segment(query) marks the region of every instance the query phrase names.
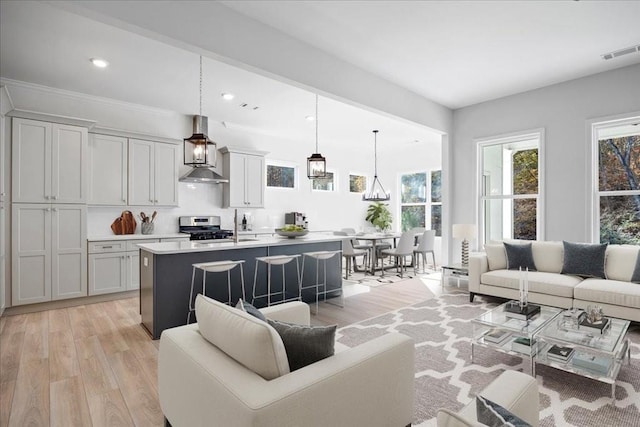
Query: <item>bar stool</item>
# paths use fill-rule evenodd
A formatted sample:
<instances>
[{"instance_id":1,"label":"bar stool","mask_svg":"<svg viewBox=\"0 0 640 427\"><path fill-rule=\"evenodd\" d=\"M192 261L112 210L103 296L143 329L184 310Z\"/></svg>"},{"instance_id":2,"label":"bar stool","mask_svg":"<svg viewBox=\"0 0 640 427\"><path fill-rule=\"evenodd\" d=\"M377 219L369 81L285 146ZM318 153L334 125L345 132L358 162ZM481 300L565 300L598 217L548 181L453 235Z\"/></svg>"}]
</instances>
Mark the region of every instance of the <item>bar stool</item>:
<instances>
[{"instance_id":1,"label":"bar stool","mask_svg":"<svg viewBox=\"0 0 640 427\"><path fill-rule=\"evenodd\" d=\"M299 286L301 282L299 260L300 254L294 255L280 255L260 257L256 257L254 280L252 295L252 305L256 298L262 298L267 297L267 306L271 306L271 296L282 294L283 299L277 302L281 303L294 300L300 300ZM296 261L296 277L298 282L298 286L296 290L297 294L294 298L286 298L286 290L285 265L294 260ZM267 264L267 294L256 295L256 291L258 268L260 262ZM271 292L271 265L278 265L282 266L282 290L278 292Z\"/></svg>"},{"instance_id":2,"label":"bar stool","mask_svg":"<svg viewBox=\"0 0 640 427\"><path fill-rule=\"evenodd\" d=\"M338 289L327 290L327 279L326 266L327 260L342 252L340 249L335 251L320 251L303 253L302 274L300 285L300 295L302 294L302 290L306 289L315 288L315 300L316 309L315 314L318 314L318 295L321 294L324 296L324 300L326 303L326 294L330 292L336 292ZM305 261L308 256L316 260L316 281L314 285L304 286L303 281ZM324 279L323 283L319 283L319 265L320 261L323 261L324 275ZM340 280L340 286L339 290L341 291L342 304L335 304L341 307L344 307L344 296L342 292L342 280ZM324 287L324 291L319 291L319 287ZM340 258L338 258L338 262L340 262Z\"/></svg>"},{"instance_id":3,"label":"bar stool","mask_svg":"<svg viewBox=\"0 0 640 427\"><path fill-rule=\"evenodd\" d=\"M240 272L242 291L242 298L245 299L244 276L242 264L246 261L242 260L234 261L229 260L219 261L203 263L197 263L193 264L191 287L188 309L187 323L189 325L191 313L195 311L195 307L193 305L193 297L195 280L196 270L203 270L202 285L202 294L206 297L206 278L207 272L214 273L227 272L228 299L227 304L231 305L232 294L231 293L231 286L230 271L237 266L240 265Z\"/></svg>"}]
</instances>

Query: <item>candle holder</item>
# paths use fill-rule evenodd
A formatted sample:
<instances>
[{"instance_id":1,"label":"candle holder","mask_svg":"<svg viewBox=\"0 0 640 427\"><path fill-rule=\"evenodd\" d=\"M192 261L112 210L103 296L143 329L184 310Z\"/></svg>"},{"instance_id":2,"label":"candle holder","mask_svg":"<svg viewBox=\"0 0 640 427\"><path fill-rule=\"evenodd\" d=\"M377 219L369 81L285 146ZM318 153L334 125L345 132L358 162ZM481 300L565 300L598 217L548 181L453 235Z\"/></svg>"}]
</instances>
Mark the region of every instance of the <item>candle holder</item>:
<instances>
[{"instance_id":1,"label":"candle holder","mask_svg":"<svg viewBox=\"0 0 640 427\"><path fill-rule=\"evenodd\" d=\"M528 277L528 267L524 270L519 266L519 303L521 310L528 306L528 290L529 286Z\"/></svg>"}]
</instances>

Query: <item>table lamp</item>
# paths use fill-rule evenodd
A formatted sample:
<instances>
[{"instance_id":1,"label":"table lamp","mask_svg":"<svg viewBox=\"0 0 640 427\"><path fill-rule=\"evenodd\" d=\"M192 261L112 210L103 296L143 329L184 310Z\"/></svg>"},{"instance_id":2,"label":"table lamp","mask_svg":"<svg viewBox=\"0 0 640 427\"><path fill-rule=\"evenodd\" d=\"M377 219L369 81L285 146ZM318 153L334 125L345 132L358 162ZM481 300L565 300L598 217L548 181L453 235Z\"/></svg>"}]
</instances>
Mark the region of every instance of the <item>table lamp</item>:
<instances>
[{"instance_id":1,"label":"table lamp","mask_svg":"<svg viewBox=\"0 0 640 427\"><path fill-rule=\"evenodd\" d=\"M469 256L469 240L475 238L477 233L477 229L475 224L454 224L452 227L452 237L455 239L462 239L462 243L461 264L464 266L468 266Z\"/></svg>"}]
</instances>

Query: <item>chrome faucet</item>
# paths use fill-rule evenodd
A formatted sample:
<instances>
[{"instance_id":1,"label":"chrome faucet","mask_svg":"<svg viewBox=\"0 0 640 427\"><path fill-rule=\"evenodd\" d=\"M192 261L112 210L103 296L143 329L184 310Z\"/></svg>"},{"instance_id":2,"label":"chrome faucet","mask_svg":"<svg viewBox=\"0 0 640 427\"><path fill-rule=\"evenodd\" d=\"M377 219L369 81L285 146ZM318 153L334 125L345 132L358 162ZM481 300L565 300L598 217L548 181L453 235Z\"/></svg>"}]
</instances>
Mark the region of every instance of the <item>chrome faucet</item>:
<instances>
[{"instance_id":1,"label":"chrome faucet","mask_svg":"<svg viewBox=\"0 0 640 427\"><path fill-rule=\"evenodd\" d=\"M233 237L234 243L238 243L238 213L237 209L234 209L234 230Z\"/></svg>"}]
</instances>

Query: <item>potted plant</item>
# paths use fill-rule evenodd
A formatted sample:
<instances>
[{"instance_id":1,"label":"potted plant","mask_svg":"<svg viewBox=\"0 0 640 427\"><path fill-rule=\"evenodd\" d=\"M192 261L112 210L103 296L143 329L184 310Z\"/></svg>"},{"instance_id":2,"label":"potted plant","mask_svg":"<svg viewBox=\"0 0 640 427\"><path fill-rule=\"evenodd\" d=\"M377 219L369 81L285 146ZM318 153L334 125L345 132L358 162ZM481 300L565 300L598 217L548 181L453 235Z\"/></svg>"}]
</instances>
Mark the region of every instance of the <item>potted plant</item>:
<instances>
[{"instance_id":1,"label":"potted plant","mask_svg":"<svg viewBox=\"0 0 640 427\"><path fill-rule=\"evenodd\" d=\"M380 231L385 231L390 229L392 221L391 213L388 208L388 205L381 202L375 202L370 204L367 210L366 218L364 218Z\"/></svg>"}]
</instances>

